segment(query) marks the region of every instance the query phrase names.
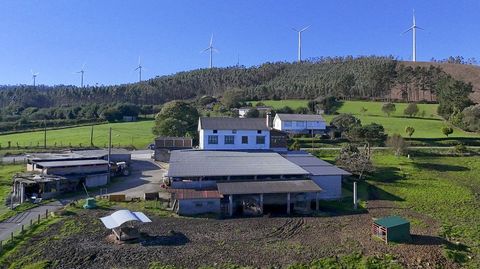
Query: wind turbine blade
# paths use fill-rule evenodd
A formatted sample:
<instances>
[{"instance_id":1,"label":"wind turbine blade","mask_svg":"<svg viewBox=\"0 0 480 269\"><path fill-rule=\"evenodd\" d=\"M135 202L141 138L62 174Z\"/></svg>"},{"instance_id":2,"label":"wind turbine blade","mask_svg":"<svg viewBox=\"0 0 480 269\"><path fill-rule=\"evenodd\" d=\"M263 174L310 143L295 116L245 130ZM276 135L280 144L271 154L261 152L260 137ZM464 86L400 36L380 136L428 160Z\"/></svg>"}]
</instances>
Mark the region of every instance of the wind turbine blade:
<instances>
[{"instance_id":1,"label":"wind turbine blade","mask_svg":"<svg viewBox=\"0 0 480 269\"><path fill-rule=\"evenodd\" d=\"M134 69L134 71L138 70L140 67L139 65L138 67Z\"/></svg>"},{"instance_id":2,"label":"wind turbine blade","mask_svg":"<svg viewBox=\"0 0 480 269\"><path fill-rule=\"evenodd\" d=\"M210 47L212 47L213 43L213 33L212 33L210 41Z\"/></svg>"},{"instance_id":3,"label":"wind turbine blade","mask_svg":"<svg viewBox=\"0 0 480 269\"><path fill-rule=\"evenodd\" d=\"M308 27L309 29L311 25L309 25L304 28L299 31L302 32L308 29Z\"/></svg>"},{"instance_id":4,"label":"wind turbine blade","mask_svg":"<svg viewBox=\"0 0 480 269\"><path fill-rule=\"evenodd\" d=\"M407 33L413 29L413 27L411 27L406 30L406 31L402 33L402 35Z\"/></svg>"},{"instance_id":5,"label":"wind turbine blade","mask_svg":"<svg viewBox=\"0 0 480 269\"><path fill-rule=\"evenodd\" d=\"M295 28L292 28L293 31L298 32L300 31Z\"/></svg>"},{"instance_id":6,"label":"wind turbine blade","mask_svg":"<svg viewBox=\"0 0 480 269\"><path fill-rule=\"evenodd\" d=\"M215 48L212 47L212 51L218 53L219 53L219 50Z\"/></svg>"},{"instance_id":7,"label":"wind turbine blade","mask_svg":"<svg viewBox=\"0 0 480 269\"><path fill-rule=\"evenodd\" d=\"M33 69L30 70L30 71L32 75L34 74Z\"/></svg>"},{"instance_id":8,"label":"wind turbine blade","mask_svg":"<svg viewBox=\"0 0 480 269\"><path fill-rule=\"evenodd\" d=\"M86 63L83 63L81 70L83 70L85 67Z\"/></svg>"},{"instance_id":9,"label":"wind turbine blade","mask_svg":"<svg viewBox=\"0 0 480 269\"><path fill-rule=\"evenodd\" d=\"M140 67L141 63L141 59L139 55L138 60L138 64Z\"/></svg>"},{"instance_id":10,"label":"wind turbine blade","mask_svg":"<svg viewBox=\"0 0 480 269\"><path fill-rule=\"evenodd\" d=\"M416 28L421 30L425 30L426 29L416 26Z\"/></svg>"},{"instance_id":11,"label":"wind turbine blade","mask_svg":"<svg viewBox=\"0 0 480 269\"><path fill-rule=\"evenodd\" d=\"M210 47L209 47L201 51L199 52L202 53L206 52L212 48Z\"/></svg>"}]
</instances>

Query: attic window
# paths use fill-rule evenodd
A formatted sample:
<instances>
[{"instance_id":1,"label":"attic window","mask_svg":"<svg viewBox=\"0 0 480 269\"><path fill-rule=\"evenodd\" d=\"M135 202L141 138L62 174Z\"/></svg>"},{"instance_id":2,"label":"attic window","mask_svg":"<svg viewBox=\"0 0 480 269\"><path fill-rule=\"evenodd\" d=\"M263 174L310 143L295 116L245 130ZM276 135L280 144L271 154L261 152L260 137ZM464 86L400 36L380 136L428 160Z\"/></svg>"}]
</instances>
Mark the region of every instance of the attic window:
<instances>
[{"instance_id":1,"label":"attic window","mask_svg":"<svg viewBox=\"0 0 480 269\"><path fill-rule=\"evenodd\" d=\"M257 134L261 134L263 132L261 130L257 130Z\"/></svg>"},{"instance_id":2,"label":"attic window","mask_svg":"<svg viewBox=\"0 0 480 269\"><path fill-rule=\"evenodd\" d=\"M215 134L218 133L218 130L213 130L214 135Z\"/></svg>"},{"instance_id":3,"label":"attic window","mask_svg":"<svg viewBox=\"0 0 480 269\"><path fill-rule=\"evenodd\" d=\"M237 130L232 130L232 133L235 134L237 133Z\"/></svg>"}]
</instances>

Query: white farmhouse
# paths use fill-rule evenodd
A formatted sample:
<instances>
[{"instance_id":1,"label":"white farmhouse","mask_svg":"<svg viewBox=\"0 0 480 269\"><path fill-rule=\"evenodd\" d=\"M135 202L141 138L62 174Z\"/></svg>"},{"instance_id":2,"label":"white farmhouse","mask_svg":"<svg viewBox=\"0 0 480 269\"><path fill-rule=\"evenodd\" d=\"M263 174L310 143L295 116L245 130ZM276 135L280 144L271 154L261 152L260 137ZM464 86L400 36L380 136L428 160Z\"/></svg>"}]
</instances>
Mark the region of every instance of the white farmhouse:
<instances>
[{"instance_id":1,"label":"white farmhouse","mask_svg":"<svg viewBox=\"0 0 480 269\"><path fill-rule=\"evenodd\" d=\"M293 134L311 134L312 132L315 134L324 133L326 129L326 122L321 115L315 114L283 114L277 113L273 121L273 128L278 130Z\"/></svg>"},{"instance_id":2,"label":"white farmhouse","mask_svg":"<svg viewBox=\"0 0 480 269\"><path fill-rule=\"evenodd\" d=\"M270 149L270 131L266 123L266 120L261 118L239 118L217 117L203 117L199 119L198 129L199 133L199 148L206 150L233 150Z\"/></svg>"}]
</instances>

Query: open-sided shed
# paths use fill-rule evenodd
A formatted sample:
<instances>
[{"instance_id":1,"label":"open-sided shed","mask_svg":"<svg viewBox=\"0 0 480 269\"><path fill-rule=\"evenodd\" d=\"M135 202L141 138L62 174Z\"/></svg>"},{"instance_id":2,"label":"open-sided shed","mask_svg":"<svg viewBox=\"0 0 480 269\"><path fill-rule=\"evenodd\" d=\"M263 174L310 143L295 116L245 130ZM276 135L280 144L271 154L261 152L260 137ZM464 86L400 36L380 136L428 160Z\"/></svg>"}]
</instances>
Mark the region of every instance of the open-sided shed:
<instances>
[{"instance_id":1,"label":"open-sided shed","mask_svg":"<svg viewBox=\"0 0 480 269\"><path fill-rule=\"evenodd\" d=\"M379 238L383 241L387 243L391 241L392 242L407 242L411 240L410 231L410 225L409 221L405 220L405 219L398 216L389 216L387 217L381 218L374 221L372 225L372 231L373 235Z\"/></svg>"}]
</instances>

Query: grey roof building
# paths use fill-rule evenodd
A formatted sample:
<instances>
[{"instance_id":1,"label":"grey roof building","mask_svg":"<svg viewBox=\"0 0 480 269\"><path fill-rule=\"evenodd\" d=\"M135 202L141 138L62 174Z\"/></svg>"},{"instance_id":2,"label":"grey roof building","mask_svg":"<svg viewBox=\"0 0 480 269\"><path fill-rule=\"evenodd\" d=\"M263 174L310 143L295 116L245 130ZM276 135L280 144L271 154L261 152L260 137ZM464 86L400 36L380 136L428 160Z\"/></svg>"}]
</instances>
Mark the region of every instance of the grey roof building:
<instances>
[{"instance_id":1,"label":"grey roof building","mask_svg":"<svg viewBox=\"0 0 480 269\"><path fill-rule=\"evenodd\" d=\"M323 117L321 115L317 114L287 114L277 113L276 116L277 117L281 120L284 121L325 121Z\"/></svg>"},{"instance_id":2,"label":"grey roof building","mask_svg":"<svg viewBox=\"0 0 480 269\"><path fill-rule=\"evenodd\" d=\"M169 177L198 177L227 176L249 176L274 175L308 175L309 172L284 158L280 154L272 152L236 151L214 151L192 150L176 150L171 153L169 169L167 175Z\"/></svg>"}]
</instances>

